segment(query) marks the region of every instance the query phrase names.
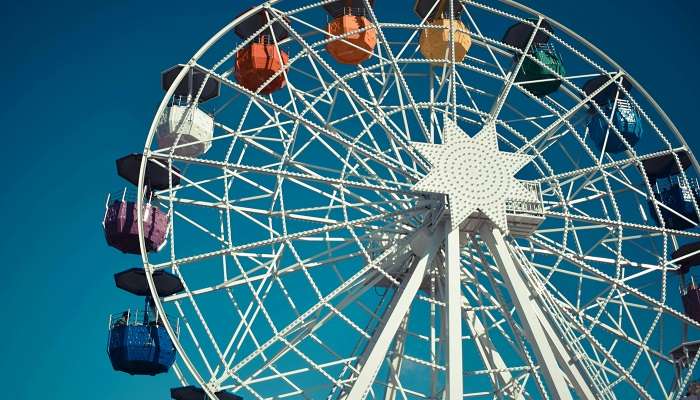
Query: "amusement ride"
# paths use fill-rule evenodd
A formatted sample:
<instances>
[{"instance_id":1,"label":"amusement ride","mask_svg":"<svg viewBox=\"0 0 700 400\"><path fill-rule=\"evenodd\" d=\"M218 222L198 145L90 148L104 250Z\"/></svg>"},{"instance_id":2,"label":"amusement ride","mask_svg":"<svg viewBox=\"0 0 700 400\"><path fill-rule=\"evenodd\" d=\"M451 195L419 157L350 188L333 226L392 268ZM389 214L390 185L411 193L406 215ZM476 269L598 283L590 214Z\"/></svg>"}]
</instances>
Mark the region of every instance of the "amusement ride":
<instances>
[{"instance_id":1,"label":"amusement ride","mask_svg":"<svg viewBox=\"0 0 700 400\"><path fill-rule=\"evenodd\" d=\"M700 279L692 277L700 260L700 165L678 129L644 88L603 52L564 25L512 0L374 0L271 0L249 9L229 10L234 17L187 61L161 72L163 96L141 151L116 160L117 171L131 186L108 196L103 224L107 244L123 253L141 256L141 263L114 275L116 287L142 299L109 318L108 355L114 370L134 375L175 374L171 399L437 399L700 399Z\"/></svg>"}]
</instances>

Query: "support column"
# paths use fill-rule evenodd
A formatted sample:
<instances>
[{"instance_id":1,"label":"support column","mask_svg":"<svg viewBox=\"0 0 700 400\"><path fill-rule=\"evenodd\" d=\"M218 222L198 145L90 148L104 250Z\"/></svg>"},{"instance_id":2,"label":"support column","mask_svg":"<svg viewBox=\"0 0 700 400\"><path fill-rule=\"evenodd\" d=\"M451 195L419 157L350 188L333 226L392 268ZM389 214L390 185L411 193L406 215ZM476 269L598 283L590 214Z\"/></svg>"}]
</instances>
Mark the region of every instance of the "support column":
<instances>
[{"instance_id":1,"label":"support column","mask_svg":"<svg viewBox=\"0 0 700 400\"><path fill-rule=\"evenodd\" d=\"M531 302L536 310L538 318L546 335L552 349L554 350L560 366L567 376L570 383L575 390L579 398L587 400L596 400L597 398L593 393L590 386L587 382L571 354L547 316L550 313L545 313L542 308L540 301L543 301L541 295L536 298L531 298ZM513 247L509 245L515 264L524 272L526 266L530 272L533 268L527 259ZM529 274L523 274L525 279L529 282L530 287L535 288L536 284L533 279Z\"/></svg>"},{"instance_id":2,"label":"support column","mask_svg":"<svg viewBox=\"0 0 700 400\"><path fill-rule=\"evenodd\" d=\"M462 296L462 301L465 307L464 318L467 324L486 369L493 370L498 370L498 372L489 375L495 390L514 384L513 378L504 361L488 336L488 332L475 311L470 309L470 304L466 296ZM520 400L525 398L520 394L516 398ZM515 391L513 386L511 392ZM504 392L510 393L508 390Z\"/></svg>"},{"instance_id":3,"label":"support column","mask_svg":"<svg viewBox=\"0 0 700 400\"><path fill-rule=\"evenodd\" d=\"M565 379L566 377L562 371L553 352L537 315L537 311L533 306L529 289L518 270L510 254L507 246L499 229L485 223L480 230L480 236L487 246L491 255L496 263L515 307L527 338L534 351L548 387L555 399L572 400L572 396Z\"/></svg>"},{"instance_id":4,"label":"support column","mask_svg":"<svg viewBox=\"0 0 700 400\"><path fill-rule=\"evenodd\" d=\"M364 399L367 395L391 344L403 320L407 314L424 278L427 267L434 256L434 250L427 252L416 262L408 273L403 279L384 315L383 320L368 344L363 355L360 360L359 373L347 395L342 397L349 399Z\"/></svg>"},{"instance_id":5,"label":"support column","mask_svg":"<svg viewBox=\"0 0 700 400\"><path fill-rule=\"evenodd\" d=\"M390 363L390 376L387 389L384 398L386 400L395 400L397 392L398 392L400 379L399 380L403 359L407 327L408 323L408 316L405 316L399 328L400 331L394 341L394 348Z\"/></svg>"},{"instance_id":6,"label":"support column","mask_svg":"<svg viewBox=\"0 0 700 400\"><path fill-rule=\"evenodd\" d=\"M459 228L452 230L450 224L445 224L445 268L446 272L445 287L446 299L447 355L446 359L447 365L446 400L461 400L463 396L463 374L462 351L462 313L461 306L462 302L461 283L460 242Z\"/></svg>"},{"instance_id":7,"label":"support column","mask_svg":"<svg viewBox=\"0 0 700 400\"><path fill-rule=\"evenodd\" d=\"M593 394L585 380L575 364L575 362L549 322L538 306L538 317L546 334L551 346L555 351L557 356L561 361L561 366L581 399L592 400L598 399Z\"/></svg>"}]
</instances>

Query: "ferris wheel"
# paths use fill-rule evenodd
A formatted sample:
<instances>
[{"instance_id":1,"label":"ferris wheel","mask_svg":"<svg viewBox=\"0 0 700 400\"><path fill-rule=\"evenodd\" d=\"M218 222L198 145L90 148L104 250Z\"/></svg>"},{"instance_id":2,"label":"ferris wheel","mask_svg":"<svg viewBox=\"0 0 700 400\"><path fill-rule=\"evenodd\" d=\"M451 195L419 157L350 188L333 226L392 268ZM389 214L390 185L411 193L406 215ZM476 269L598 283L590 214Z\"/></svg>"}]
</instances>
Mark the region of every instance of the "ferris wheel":
<instances>
[{"instance_id":1,"label":"ferris wheel","mask_svg":"<svg viewBox=\"0 0 700 400\"><path fill-rule=\"evenodd\" d=\"M214 399L700 399L700 293L692 269L700 260L698 162L674 124L640 85L609 57L565 26L512 0L406 0L405 5L379 0L272 0L243 12L217 33L188 61L162 72L163 96L142 152L117 159L118 173L137 188L109 196L103 225L108 244L126 253L140 255L144 265L115 274L116 286L144 299L143 310L130 309L109 318L109 357L116 370L142 376L173 371L180 384L170 394L175 400Z\"/></svg>"}]
</instances>

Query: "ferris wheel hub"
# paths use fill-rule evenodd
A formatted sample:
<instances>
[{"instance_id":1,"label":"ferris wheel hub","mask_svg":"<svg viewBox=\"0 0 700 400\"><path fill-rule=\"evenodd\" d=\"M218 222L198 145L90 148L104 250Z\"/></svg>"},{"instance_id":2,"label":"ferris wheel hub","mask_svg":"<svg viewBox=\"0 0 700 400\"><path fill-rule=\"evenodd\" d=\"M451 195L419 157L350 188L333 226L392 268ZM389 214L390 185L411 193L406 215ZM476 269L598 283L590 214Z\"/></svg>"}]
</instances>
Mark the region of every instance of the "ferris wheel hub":
<instances>
[{"instance_id":1,"label":"ferris wheel hub","mask_svg":"<svg viewBox=\"0 0 700 400\"><path fill-rule=\"evenodd\" d=\"M495 123L489 121L472 139L451 120L446 120L443 130L444 144L413 143L414 148L431 163L433 169L413 186L414 190L447 195L452 229L469 225L475 217L481 221L488 220L505 233L509 233L506 212L507 203L538 203L537 195L515 178L515 174L532 160L532 156L501 151L499 149Z\"/></svg>"}]
</instances>

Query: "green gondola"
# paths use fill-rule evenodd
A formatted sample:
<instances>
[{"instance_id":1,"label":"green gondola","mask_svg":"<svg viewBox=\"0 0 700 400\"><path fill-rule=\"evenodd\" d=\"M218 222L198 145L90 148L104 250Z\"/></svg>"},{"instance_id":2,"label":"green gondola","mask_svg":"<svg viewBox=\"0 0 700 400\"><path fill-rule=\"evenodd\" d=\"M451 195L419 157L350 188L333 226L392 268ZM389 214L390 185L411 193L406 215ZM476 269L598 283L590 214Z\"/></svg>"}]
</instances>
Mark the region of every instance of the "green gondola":
<instances>
[{"instance_id":1,"label":"green gondola","mask_svg":"<svg viewBox=\"0 0 700 400\"><path fill-rule=\"evenodd\" d=\"M523 87L537 97L542 97L554 93L561 85L562 81L556 77L565 75L565 69L561 57L552 44L548 43L539 43L532 46L528 56L524 59L520 69L516 78L516 82L533 82L522 84Z\"/></svg>"}]
</instances>

